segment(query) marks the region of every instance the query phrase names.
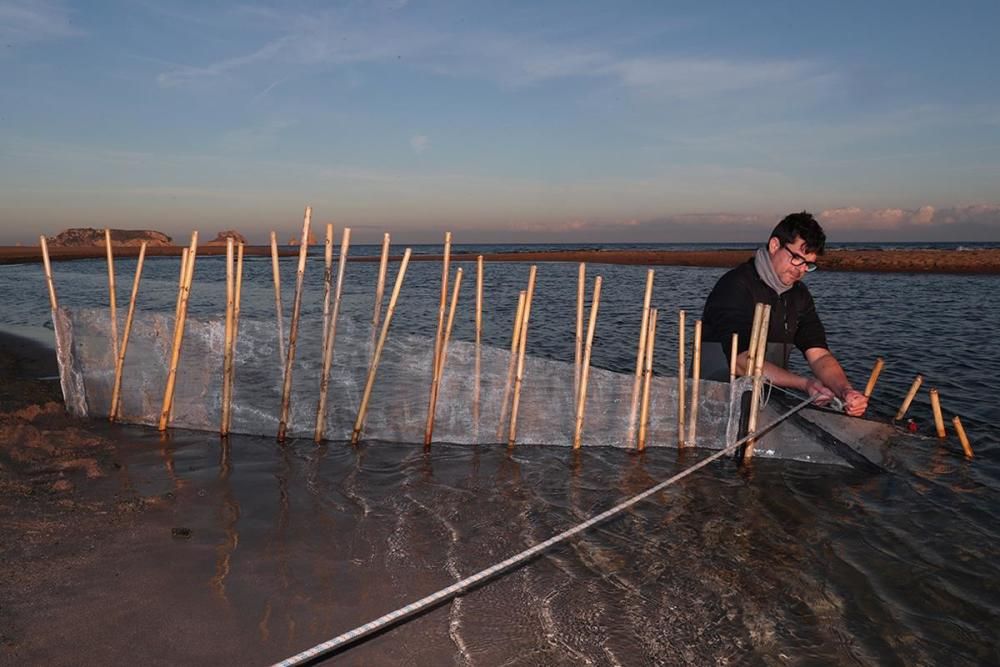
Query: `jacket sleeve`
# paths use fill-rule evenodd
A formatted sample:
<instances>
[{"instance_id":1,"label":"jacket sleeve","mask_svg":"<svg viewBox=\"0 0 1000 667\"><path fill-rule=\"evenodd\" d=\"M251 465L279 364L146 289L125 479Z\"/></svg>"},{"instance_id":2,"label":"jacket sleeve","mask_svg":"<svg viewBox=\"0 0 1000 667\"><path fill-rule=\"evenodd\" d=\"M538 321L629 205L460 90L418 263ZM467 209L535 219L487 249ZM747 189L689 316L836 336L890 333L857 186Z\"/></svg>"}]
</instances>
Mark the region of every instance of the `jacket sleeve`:
<instances>
[{"instance_id":1,"label":"jacket sleeve","mask_svg":"<svg viewBox=\"0 0 1000 667\"><path fill-rule=\"evenodd\" d=\"M816 310L814 301L809 291L804 290L805 297L802 304L802 309L799 314L799 321L794 338L794 342L797 348L804 353L809 348L823 348L828 349L828 345L825 330Z\"/></svg>"},{"instance_id":2,"label":"jacket sleeve","mask_svg":"<svg viewBox=\"0 0 1000 667\"><path fill-rule=\"evenodd\" d=\"M703 321L707 324L706 340L721 342L728 360L730 352L730 341L733 333L738 333L738 351L742 352L748 350L754 309L754 299L749 286L736 272L729 272L718 281L707 299L703 314Z\"/></svg>"}]
</instances>

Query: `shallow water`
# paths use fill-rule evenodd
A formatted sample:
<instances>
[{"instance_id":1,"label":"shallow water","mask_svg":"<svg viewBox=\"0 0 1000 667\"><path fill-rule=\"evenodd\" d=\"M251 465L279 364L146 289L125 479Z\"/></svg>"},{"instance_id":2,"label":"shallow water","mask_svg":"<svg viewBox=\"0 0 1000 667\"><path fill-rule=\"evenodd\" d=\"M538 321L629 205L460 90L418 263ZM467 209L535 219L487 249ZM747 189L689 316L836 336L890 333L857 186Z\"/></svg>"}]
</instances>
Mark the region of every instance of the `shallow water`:
<instances>
[{"instance_id":1,"label":"shallow water","mask_svg":"<svg viewBox=\"0 0 1000 667\"><path fill-rule=\"evenodd\" d=\"M876 393L875 413L893 413L915 373L940 390L946 415L960 413L978 454L971 462L959 456L957 442L905 436L893 445L888 474L868 475L841 468L759 460L748 476L727 462L714 464L660 496L504 577L342 654L347 665L409 661L415 664L558 664L739 663L986 664L1000 661L993 630L1000 621L1000 579L997 575L1000 468L997 463L1000 350L990 334L1000 328L1000 310L994 277L815 273L808 278L833 348L857 384L863 384L876 354L887 359ZM130 483L144 495L176 494L163 525L189 526L191 540L163 540L164 572L158 583L130 582L136 594L163 594L158 585L190 588L190 606L168 610L167 624L209 636L224 630L240 640L217 640L229 662L274 660L300 651L475 572L643 490L696 460L701 455L656 449L641 457L613 448L589 448L578 459L565 447L502 448L437 446L426 456L418 446L372 442L361 447L294 441L282 449L269 438L233 437L226 457L216 436L178 432L166 444L142 429L116 429ZM633 361L645 267L589 266L589 275L602 274L605 284L593 364L627 373ZM541 264L529 354L571 360L576 265ZM3 315L6 324L38 329L49 316L40 268L0 266L0 294L13 295ZM413 263L392 330L433 335L441 265ZM526 264L486 265L486 343L507 346L517 289L524 288ZM720 269L657 267L657 303L664 312L697 312ZM57 290L65 306L97 306L106 298L106 269L100 261L55 264ZM149 261L139 306L152 310L172 310L178 263L175 259ZM247 260L243 315L255 319L273 318L269 260ZM205 258L199 261L191 314L218 317L223 283L221 260ZM349 264L346 294L359 303L373 294L376 264ZM667 321L657 339L657 373L674 372L677 328ZM317 319L322 308L321 270L313 263L302 316ZM472 339L471 264L465 264L464 309L456 323L456 338ZM133 260L117 262L120 309L124 307ZM926 434L930 415L924 391L912 411ZM291 301L293 260L283 260L286 307ZM129 647L108 647L101 656L124 658ZM94 604L95 624L102 608L82 593L77 605Z\"/></svg>"}]
</instances>

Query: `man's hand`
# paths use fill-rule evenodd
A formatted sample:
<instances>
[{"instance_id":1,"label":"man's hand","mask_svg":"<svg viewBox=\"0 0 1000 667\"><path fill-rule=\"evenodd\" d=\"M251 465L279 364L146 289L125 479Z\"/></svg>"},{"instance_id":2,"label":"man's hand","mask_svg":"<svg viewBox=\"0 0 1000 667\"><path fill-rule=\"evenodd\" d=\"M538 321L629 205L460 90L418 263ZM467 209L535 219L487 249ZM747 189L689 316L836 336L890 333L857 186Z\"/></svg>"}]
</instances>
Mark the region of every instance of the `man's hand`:
<instances>
[{"instance_id":1,"label":"man's hand","mask_svg":"<svg viewBox=\"0 0 1000 667\"><path fill-rule=\"evenodd\" d=\"M809 396L814 398L814 402L819 406L827 405L835 396L834 392L819 381L813 378L807 378L805 389Z\"/></svg>"},{"instance_id":2,"label":"man's hand","mask_svg":"<svg viewBox=\"0 0 1000 667\"><path fill-rule=\"evenodd\" d=\"M853 389L848 389L844 394L842 398L844 405L845 413L851 416L862 416L866 411L868 403L868 398L863 393Z\"/></svg>"}]
</instances>

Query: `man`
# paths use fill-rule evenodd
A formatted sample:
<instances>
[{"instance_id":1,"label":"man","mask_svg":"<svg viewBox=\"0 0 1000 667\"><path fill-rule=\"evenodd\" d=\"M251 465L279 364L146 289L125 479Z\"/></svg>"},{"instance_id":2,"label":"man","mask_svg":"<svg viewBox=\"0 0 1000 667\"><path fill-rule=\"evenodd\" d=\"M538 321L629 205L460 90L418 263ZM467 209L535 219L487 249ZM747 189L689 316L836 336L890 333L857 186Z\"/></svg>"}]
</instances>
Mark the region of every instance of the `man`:
<instances>
[{"instance_id":1,"label":"man","mask_svg":"<svg viewBox=\"0 0 1000 667\"><path fill-rule=\"evenodd\" d=\"M706 301L703 315L704 343L702 377L721 381L728 380L732 333L738 333L737 373L745 373L754 308L757 302L771 304L771 312L764 368L764 375L776 385L794 389L818 398L818 404L828 403L834 395L842 400L847 414L858 417L866 411L868 398L851 386L842 367L828 348L825 332L808 289L801 281L805 274L816 269L816 257L824 252L825 233L810 213L804 211L786 216L773 230L766 246L758 249L751 260L729 271L719 279ZM803 377L786 369L792 345L803 353L814 377Z\"/></svg>"}]
</instances>

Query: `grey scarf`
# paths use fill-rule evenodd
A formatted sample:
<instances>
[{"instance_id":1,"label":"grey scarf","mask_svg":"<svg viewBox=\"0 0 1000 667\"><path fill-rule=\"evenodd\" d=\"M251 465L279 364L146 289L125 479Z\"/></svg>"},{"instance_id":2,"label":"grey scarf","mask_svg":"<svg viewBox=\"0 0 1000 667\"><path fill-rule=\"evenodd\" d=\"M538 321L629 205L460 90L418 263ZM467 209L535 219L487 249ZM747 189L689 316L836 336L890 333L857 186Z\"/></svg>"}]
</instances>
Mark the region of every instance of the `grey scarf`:
<instances>
[{"instance_id":1,"label":"grey scarf","mask_svg":"<svg viewBox=\"0 0 1000 667\"><path fill-rule=\"evenodd\" d=\"M793 285L786 285L780 281L775 271L766 247L762 247L757 249L754 262L756 271L763 281L767 285L780 295L791 289Z\"/></svg>"}]
</instances>

